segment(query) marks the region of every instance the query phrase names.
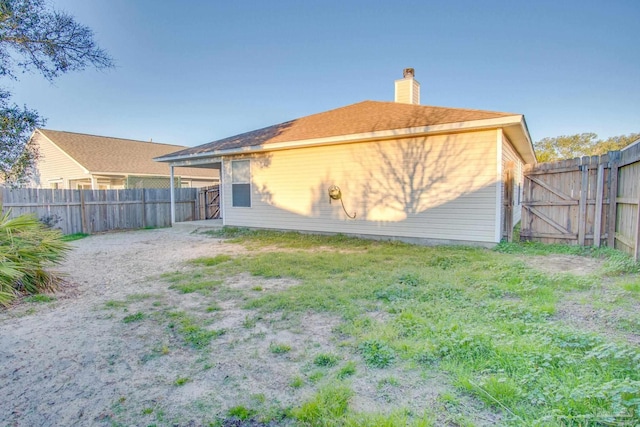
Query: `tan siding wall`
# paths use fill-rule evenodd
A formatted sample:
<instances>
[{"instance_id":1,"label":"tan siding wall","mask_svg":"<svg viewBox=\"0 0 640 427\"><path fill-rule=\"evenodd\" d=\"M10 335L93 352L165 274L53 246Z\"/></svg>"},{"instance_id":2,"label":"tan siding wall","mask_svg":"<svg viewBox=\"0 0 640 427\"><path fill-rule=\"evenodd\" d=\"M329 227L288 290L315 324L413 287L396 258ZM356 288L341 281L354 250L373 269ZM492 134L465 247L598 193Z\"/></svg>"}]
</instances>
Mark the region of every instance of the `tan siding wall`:
<instances>
[{"instance_id":1,"label":"tan siding wall","mask_svg":"<svg viewBox=\"0 0 640 427\"><path fill-rule=\"evenodd\" d=\"M418 105L420 104L420 84L415 80L414 79L413 84L412 103Z\"/></svg>"},{"instance_id":2,"label":"tan siding wall","mask_svg":"<svg viewBox=\"0 0 640 427\"><path fill-rule=\"evenodd\" d=\"M33 185L37 188L50 188L50 180L64 178L60 188L68 188L69 180L89 178L89 175L85 174L82 168L65 154L56 146L40 134L36 132L34 135L34 140L39 146L40 154L40 158L37 164L37 170L33 180Z\"/></svg>"},{"instance_id":3,"label":"tan siding wall","mask_svg":"<svg viewBox=\"0 0 640 427\"><path fill-rule=\"evenodd\" d=\"M405 79L401 80L397 80L395 83L395 102L399 103L416 104L420 104L420 86L418 82L414 79Z\"/></svg>"},{"instance_id":4,"label":"tan siding wall","mask_svg":"<svg viewBox=\"0 0 640 427\"><path fill-rule=\"evenodd\" d=\"M224 161L225 178L224 183L225 225L273 228L323 232L332 232L460 241L495 242L496 200L496 131L478 132L397 140L278 151L251 157L252 189L252 208L232 208L230 171L231 161ZM349 214L357 213L355 221L347 218L339 201L329 202L328 189L332 184L341 187L345 208Z\"/></svg>"},{"instance_id":5,"label":"tan siding wall","mask_svg":"<svg viewBox=\"0 0 640 427\"><path fill-rule=\"evenodd\" d=\"M513 146L505 135L503 138L503 146L502 150L503 154L503 170L505 170L507 162L512 161L514 162L514 185L513 192L514 198L513 221L514 225L521 220L521 215L522 207L520 202L522 201L523 173L524 161L517 153Z\"/></svg>"}]
</instances>

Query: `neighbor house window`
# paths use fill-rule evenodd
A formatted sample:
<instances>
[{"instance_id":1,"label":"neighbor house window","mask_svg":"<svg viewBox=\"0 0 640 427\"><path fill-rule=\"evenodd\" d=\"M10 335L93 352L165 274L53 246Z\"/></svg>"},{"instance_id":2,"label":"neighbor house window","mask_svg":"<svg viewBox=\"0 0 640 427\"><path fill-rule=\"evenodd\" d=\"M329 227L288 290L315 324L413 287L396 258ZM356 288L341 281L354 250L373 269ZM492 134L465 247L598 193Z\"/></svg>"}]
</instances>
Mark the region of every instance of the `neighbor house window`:
<instances>
[{"instance_id":1,"label":"neighbor house window","mask_svg":"<svg viewBox=\"0 0 640 427\"><path fill-rule=\"evenodd\" d=\"M231 161L232 171L232 207L251 207L251 192L250 183L251 179L250 166L250 160L243 160L239 161Z\"/></svg>"}]
</instances>

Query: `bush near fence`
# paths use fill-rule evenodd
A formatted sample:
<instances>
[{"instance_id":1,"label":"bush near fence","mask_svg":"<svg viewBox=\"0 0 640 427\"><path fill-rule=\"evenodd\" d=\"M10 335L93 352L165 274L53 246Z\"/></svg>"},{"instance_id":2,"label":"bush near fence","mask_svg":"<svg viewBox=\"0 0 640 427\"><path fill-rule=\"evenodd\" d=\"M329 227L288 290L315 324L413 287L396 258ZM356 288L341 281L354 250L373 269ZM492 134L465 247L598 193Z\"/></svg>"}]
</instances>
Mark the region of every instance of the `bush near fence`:
<instances>
[{"instance_id":1,"label":"bush near fence","mask_svg":"<svg viewBox=\"0 0 640 427\"><path fill-rule=\"evenodd\" d=\"M10 211L11 217L32 213L45 223L61 230L65 234L84 233L88 234L113 230L167 227L171 225L170 189L153 189L91 190L39 189L18 189L2 188L0 192L0 202L3 212ZM199 219L198 188L175 188L176 222L190 221Z\"/></svg>"}]
</instances>

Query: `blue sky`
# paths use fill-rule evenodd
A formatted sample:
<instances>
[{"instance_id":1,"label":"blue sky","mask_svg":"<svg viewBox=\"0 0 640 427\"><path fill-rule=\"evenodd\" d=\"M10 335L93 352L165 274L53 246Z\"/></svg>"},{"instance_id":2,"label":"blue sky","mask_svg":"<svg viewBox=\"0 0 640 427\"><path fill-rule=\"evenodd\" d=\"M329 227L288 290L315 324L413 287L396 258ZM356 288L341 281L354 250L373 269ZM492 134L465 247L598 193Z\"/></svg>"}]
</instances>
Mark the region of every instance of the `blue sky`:
<instances>
[{"instance_id":1,"label":"blue sky","mask_svg":"<svg viewBox=\"0 0 640 427\"><path fill-rule=\"evenodd\" d=\"M14 101L37 110L48 119L46 128L192 146L299 117L367 100L393 101L393 81L402 77L402 68L413 67L421 87L421 104L524 113L533 139L592 131L602 138L640 131L640 0L474 1L366 1L300 0L294 1L50 0L54 7L68 12L93 29L98 43L114 57L116 68L105 71L88 70L63 76L51 84L38 75L22 74L17 82L2 82L14 92Z\"/></svg>"}]
</instances>

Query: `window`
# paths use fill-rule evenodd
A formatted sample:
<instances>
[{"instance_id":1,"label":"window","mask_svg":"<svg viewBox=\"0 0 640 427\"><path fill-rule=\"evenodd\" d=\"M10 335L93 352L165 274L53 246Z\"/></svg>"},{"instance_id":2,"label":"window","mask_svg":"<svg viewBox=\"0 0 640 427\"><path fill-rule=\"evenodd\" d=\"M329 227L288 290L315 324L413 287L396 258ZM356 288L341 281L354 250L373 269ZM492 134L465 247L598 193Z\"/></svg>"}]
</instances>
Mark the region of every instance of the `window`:
<instances>
[{"instance_id":1,"label":"window","mask_svg":"<svg viewBox=\"0 0 640 427\"><path fill-rule=\"evenodd\" d=\"M232 161L232 207L251 207L251 187L250 183L251 179L250 168L250 160L242 160L240 161Z\"/></svg>"},{"instance_id":2,"label":"window","mask_svg":"<svg viewBox=\"0 0 640 427\"><path fill-rule=\"evenodd\" d=\"M54 189L60 189L64 188L63 185L63 179L61 178L54 178L48 180L49 188Z\"/></svg>"}]
</instances>

